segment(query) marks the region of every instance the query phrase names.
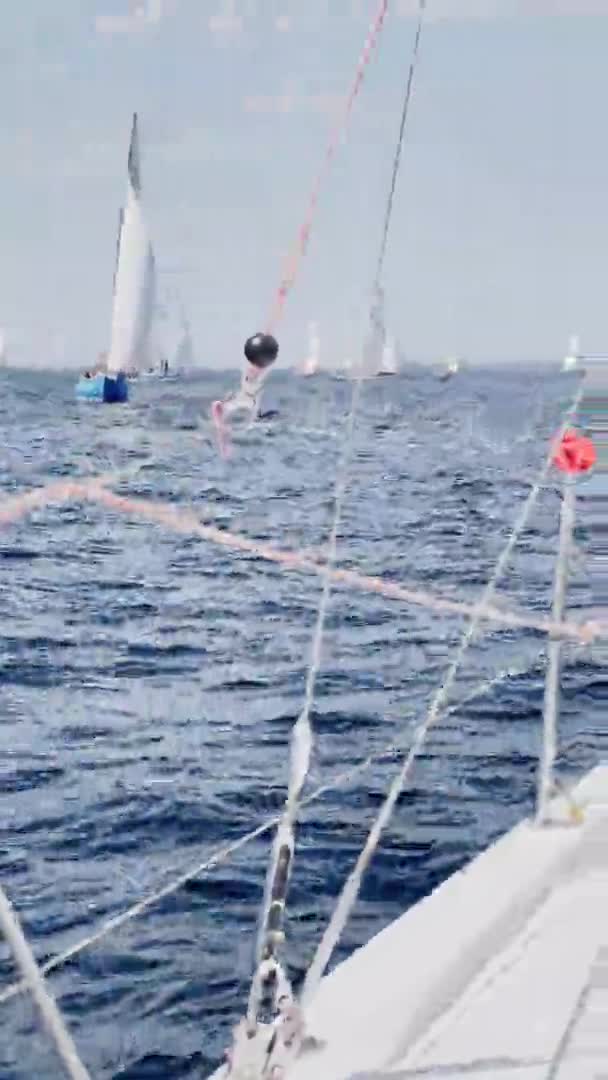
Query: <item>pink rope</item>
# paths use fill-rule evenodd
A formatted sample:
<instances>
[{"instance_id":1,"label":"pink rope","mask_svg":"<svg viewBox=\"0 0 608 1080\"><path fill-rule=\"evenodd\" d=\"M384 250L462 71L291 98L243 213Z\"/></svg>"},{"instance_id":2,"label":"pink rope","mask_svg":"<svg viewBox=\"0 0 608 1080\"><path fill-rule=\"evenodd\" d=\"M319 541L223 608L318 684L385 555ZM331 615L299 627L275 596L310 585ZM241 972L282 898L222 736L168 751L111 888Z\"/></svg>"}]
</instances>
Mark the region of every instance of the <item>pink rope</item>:
<instances>
[{"instance_id":1,"label":"pink rope","mask_svg":"<svg viewBox=\"0 0 608 1080\"><path fill-rule=\"evenodd\" d=\"M0 505L0 526L15 523L33 510L48 505L84 500L99 503L120 513L129 514L158 524L180 533L195 535L213 544L250 555L278 565L289 571L298 571L323 576L327 571L326 563L307 552L279 549L232 532L204 524L191 512L149 500L118 495L105 487L113 480L110 474L88 480L59 482L7 500ZM606 628L598 622L577 623L570 621L558 622L488 605L482 606L440 596L428 590L409 587L347 569L331 568L328 573L331 579L341 585L442 613L466 616L478 613L481 618L500 626L538 631L585 643L605 635Z\"/></svg>"},{"instance_id":2,"label":"pink rope","mask_svg":"<svg viewBox=\"0 0 608 1080\"><path fill-rule=\"evenodd\" d=\"M293 250L287 258L282 279L276 293L267 326L268 332L274 332L282 314L287 297L293 287L302 257L306 254L322 184L334 157L343 133L347 125L356 98L362 84L367 66L371 58L384 24L388 9L388 0L381 0L364 45L357 66L354 80L340 116L331 133L321 167L313 185L305 218L298 232L297 240Z\"/></svg>"}]
</instances>

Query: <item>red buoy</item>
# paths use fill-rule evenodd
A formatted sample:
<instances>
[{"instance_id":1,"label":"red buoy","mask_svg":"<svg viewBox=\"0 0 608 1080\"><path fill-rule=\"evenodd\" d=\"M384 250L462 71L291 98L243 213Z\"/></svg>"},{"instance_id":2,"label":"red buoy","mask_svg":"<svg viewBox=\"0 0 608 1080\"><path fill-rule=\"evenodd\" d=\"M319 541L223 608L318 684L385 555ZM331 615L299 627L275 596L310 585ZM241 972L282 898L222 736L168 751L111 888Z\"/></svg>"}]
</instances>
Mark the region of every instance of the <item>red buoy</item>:
<instances>
[{"instance_id":1,"label":"red buoy","mask_svg":"<svg viewBox=\"0 0 608 1080\"><path fill-rule=\"evenodd\" d=\"M552 463L563 472L574 475L588 471L596 462L596 453L592 440L579 434L576 430L571 428L566 430L552 457Z\"/></svg>"}]
</instances>

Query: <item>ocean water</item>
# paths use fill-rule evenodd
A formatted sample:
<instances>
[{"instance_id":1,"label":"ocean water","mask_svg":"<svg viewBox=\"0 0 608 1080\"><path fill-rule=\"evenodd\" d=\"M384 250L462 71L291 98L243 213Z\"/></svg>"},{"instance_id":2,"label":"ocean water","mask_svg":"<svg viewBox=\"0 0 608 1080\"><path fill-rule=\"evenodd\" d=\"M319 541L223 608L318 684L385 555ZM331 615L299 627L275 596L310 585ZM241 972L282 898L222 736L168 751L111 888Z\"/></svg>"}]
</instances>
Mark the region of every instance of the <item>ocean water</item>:
<instances>
[{"instance_id":1,"label":"ocean water","mask_svg":"<svg viewBox=\"0 0 608 1080\"><path fill-rule=\"evenodd\" d=\"M0 531L0 876L41 962L91 933L106 920L276 813L285 795L289 732L301 708L320 580L88 502L44 507ZM228 387L233 374L135 386L129 406L99 407L75 403L69 376L6 372L0 382L1 499L62 478L117 472L116 490L193 511L201 521L283 548L323 551L332 521L334 486L344 439L350 384L325 376L303 381L279 372L270 380L265 405L278 409L278 419L240 437L228 462L217 457L206 418L210 401ZM443 385L429 376L378 380L364 387L338 544L339 564L462 599L476 599L489 577L576 385L574 378L513 371L470 371ZM267 833L49 974L49 981L93 1078L204 1077L218 1063L245 1002L252 969L254 935L271 839ZM468 652L452 698L465 698L490 679L498 682L442 720L433 731L376 854L334 963L350 954L533 806L543 693L544 638L539 633L485 627ZM406 743L448 666L466 622L371 594L338 588L332 591L313 715L316 736L309 790L389 744ZM308 805L302 814L289 902L285 959L291 977L300 979L397 765L395 753ZM606 747L598 698L603 675L587 649L570 644L565 650L559 768L565 779L593 765ZM500 587L501 603L548 612L558 527L559 489L549 478ZM0 1080L61 1077L62 1072L27 994L0 1004ZM571 608L583 609L591 603L585 569L584 511L572 565ZM17 975L5 946L0 940L0 993Z\"/></svg>"}]
</instances>

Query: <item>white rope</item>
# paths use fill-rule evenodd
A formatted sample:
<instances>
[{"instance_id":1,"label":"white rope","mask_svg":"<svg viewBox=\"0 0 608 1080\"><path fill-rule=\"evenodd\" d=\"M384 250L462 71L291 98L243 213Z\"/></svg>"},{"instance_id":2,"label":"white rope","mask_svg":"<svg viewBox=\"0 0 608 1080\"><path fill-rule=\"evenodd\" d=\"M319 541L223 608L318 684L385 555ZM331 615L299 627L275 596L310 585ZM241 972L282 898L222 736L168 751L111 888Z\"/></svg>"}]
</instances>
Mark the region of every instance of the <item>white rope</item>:
<instances>
[{"instance_id":1,"label":"white rope","mask_svg":"<svg viewBox=\"0 0 608 1080\"><path fill-rule=\"evenodd\" d=\"M0 887L0 925L17 964L23 976L24 982L30 989L45 1025L68 1075L74 1080L90 1080L90 1076L80 1060L78 1053L55 1002L45 984L44 979L21 928L19 921L2 887Z\"/></svg>"},{"instance_id":2,"label":"white rope","mask_svg":"<svg viewBox=\"0 0 608 1080\"><path fill-rule=\"evenodd\" d=\"M268 819L253 830L227 845L218 848L203 860L185 870L179 875L127 909L101 924L97 930L48 960L40 969L43 975L51 973L145 912L163 899L173 894L190 881L223 864L234 854L259 837L272 830L280 822L280 815ZM352 781L378 761L403 751L404 743L390 742L369 755L362 761L337 774L316 788L301 801L301 806L306 807ZM472 701L482 696L506 679L527 673L529 669L526 665L520 669L506 668L491 679L485 680L472 689L470 693L445 710L445 718L457 712ZM27 989L26 981L22 980L10 985L0 993L0 1004L5 1003Z\"/></svg>"},{"instance_id":3,"label":"white rope","mask_svg":"<svg viewBox=\"0 0 608 1080\"><path fill-rule=\"evenodd\" d=\"M412 766L426 739L429 730L435 722L452 686L464 656L481 622L480 614L475 611L464 633L443 682L433 697L427 715L417 729L411 746L399 771L395 777L370 831L367 839L338 899L334 911L306 975L302 992L302 1004L306 1005L314 994L334 950L340 939L359 893L363 876L376 849L384 829L390 820L395 806ZM490 601L515 545L528 520L552 461L555 445L553 441L537 480L531 489L488 583L484 589L480 603L482 607ZM562 437L571 416L578 406L582 393L582 384L564 417L558 437Z\"/></svg>"}]
</instances>

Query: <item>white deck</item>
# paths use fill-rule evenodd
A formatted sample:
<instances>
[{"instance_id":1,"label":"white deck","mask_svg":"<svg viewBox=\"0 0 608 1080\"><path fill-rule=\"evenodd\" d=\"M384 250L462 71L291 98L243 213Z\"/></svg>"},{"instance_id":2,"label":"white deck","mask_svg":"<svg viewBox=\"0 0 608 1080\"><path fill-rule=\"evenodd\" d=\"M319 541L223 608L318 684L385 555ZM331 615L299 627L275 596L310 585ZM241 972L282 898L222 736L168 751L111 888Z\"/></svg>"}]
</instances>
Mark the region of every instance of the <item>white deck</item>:
<instances>
[{"instance_id":1,"label":"white deck","mask_svg":"<svg viewBox=\"0 0 608 1080\"><path fill-rule=\"evenodd\" d=\"M407 1077L494 1080L608 1080L608 764L589 773L573 793L584 810L583 824L572 825L561 801L554 810L563 823L540 829L525 821L374 938L323 981L307 1017L310 1033L325 1041L325 1048L303 1054L288 1080L396 1080Z\"/></svg>"},{"instance_id":2,"label":"white deck","mask_svg":"<svg viewBox=\"0 0 608 1080\"><path fill-rule=\"evenodd\" d=\"M305 1054L293 1072L293 1080L396 1080L400 1077L436 1077L523 1080L608 1080L608 765L592 771L575 790L574 798L586 808L582 825L569 825L562 802L555 807L564 825L540 829L525 821L376 937L324 980L309 1015L310 1030L327 1043L325 1050Z\"/></svg>"}]
</instances>

